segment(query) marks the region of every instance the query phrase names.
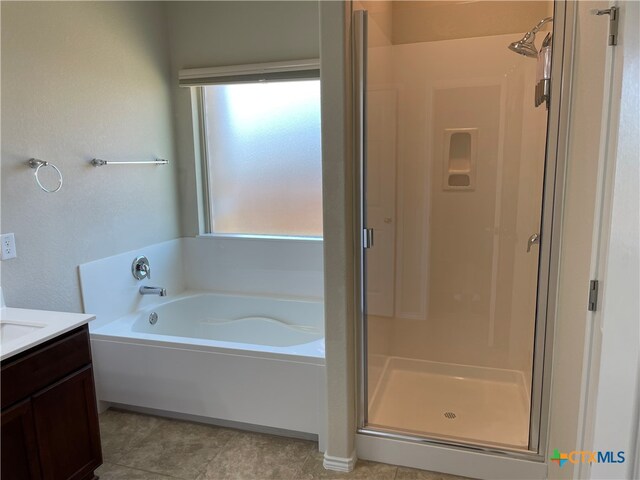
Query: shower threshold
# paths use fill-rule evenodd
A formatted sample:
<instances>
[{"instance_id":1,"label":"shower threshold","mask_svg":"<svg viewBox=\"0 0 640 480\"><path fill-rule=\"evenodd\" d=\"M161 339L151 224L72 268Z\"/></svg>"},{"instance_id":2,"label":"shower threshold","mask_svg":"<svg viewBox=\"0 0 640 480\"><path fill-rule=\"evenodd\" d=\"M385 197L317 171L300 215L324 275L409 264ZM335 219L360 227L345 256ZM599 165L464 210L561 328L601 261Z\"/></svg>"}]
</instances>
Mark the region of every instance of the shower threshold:
<instances>
[{"instance_id":1,"label":"shower threshold","mask_svg":"<svg viewBox=\"0 0 640 480\"><path fill-rule=\"evenodd\" d=\"M526 449L528 445L529 429L529 396L523 375L520 371L470 366L394 357L385 357L378 381L370 392L368 425L377 428L416 435L493 446L501 446L514 449Z\"/></svg>"}]
</instances>

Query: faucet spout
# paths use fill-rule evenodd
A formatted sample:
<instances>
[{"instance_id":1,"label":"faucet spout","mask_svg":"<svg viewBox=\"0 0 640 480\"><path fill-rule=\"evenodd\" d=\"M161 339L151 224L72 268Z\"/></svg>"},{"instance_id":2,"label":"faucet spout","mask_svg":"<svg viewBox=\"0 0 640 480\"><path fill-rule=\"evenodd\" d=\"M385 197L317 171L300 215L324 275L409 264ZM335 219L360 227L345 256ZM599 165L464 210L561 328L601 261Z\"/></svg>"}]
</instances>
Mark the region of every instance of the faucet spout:
<instances>
[{"instance_id":1,"label":"faucet spout","mask_svg":"<svg viewBox=\"0 0 640 480\"><path fill-rule=\"evenodd\" d=\"M162 297L166 296L167 294L166 289L161 287L141 286L139 289L139 293L142 295L158 295Z\"/></svg>"}]
</instances>

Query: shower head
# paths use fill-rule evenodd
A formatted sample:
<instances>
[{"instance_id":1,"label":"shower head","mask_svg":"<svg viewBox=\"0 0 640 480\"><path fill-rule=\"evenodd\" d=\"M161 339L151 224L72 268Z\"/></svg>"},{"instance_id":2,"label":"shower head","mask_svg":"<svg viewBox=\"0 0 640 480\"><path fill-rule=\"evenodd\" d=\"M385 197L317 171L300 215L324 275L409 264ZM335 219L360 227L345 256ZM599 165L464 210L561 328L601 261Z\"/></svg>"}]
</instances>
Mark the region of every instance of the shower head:
<instances>
[{"instance_id":1,"label":"shower head","mask_svg":"<svg viewBox=\"0 0 640 480\"><path fill-rule=\"evenodd\" d=\"M531 32L527 32L522 39L512 43L507 47L516 53L529 57L537 57L538 51L535 45L535 33Z\"/></svg>"},{"instance_id":2,"label":"shower head","mask_svg":"<svg viewBox=\"0 0 640 480\"><path fill-rule=\"evenodd\" d=\"M508 47L509 49L519 54L529 57L537 57L538 51L535 45L535 35L541 28L545 24L552 21L553 17L546 17L539 22L532 30L526 33L522 39L512 43Z\"/></svg>"}]
</instances>

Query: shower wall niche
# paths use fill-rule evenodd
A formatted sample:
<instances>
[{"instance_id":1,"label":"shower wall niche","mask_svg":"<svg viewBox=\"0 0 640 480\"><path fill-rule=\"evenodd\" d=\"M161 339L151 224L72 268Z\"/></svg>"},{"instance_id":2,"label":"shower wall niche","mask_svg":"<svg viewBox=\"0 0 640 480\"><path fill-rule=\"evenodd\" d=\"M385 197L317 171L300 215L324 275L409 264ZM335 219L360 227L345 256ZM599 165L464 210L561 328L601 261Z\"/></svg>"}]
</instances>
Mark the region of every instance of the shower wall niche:
<instances>
[{"instance_id":1,"label":"shower wall niche","mask_svg":"<svg viewBox=\"0 0 640 480\"><path fill-rule=\"evenodd\" d=\"M461 129L449 128L444 129L443 180L443 189L448 190L475 190L475 181L477 150L477 128L465 128Z\"/></svg>"},{"instance_id":2,"label":"shower wall niche","mask_svg":"<svg viewBox=\"0 0 640 480\"><path fill-rule=\"evenodd\" d=\"M410 3L425 3L421 8L442 8L439 2L395 2L389 7L363 2L369 13L367 112L368 154L364 208L368 228L384 226L383 240L365 253L366 296L376 300L367 302L368 423L376 427L477 443L523 448L528 447L538 255L538 251L527 253L527 238L540 229L547 118L546 109L534 107L536 60L516 55L506 47L526 31L496 31L439 40L421 41L417 33L410 41L395 32L401 25L395 15L406 19ZM534 25L551 12L552 2L528 2L522 25ZM380 144L392 142L392 153L381 154ZM380 96L395 99L382 107ZM467 378L464 389L454 378ZM369 194L385 190L386 197Z\"/></svg>"}]
</instances>

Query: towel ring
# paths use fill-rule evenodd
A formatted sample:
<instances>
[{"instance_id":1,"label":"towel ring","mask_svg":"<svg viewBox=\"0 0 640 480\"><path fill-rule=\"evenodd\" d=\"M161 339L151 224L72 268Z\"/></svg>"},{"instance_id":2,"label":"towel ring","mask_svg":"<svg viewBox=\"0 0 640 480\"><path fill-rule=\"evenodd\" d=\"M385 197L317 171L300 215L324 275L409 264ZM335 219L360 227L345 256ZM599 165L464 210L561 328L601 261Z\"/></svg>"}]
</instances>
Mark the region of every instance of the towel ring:
<instances>
[{"instance_id":1,"label":"towel ring","mask_svg":"<svg viewBox=\"0 0 640 480\"><path fill-rule=\"evenodd\" d=\"M63 177L61 171L53 164L49 162L33 158L28 161L29 166L35 170L34 174L37 185L44 191L48 193L53 193L57 192L61 189L63 182ZM47 166L53 168L57 172L58 176L58 186L54 189L47 189L41 182L39 178L39 173L41 168Z\"/></svg>"}]
</instances>

